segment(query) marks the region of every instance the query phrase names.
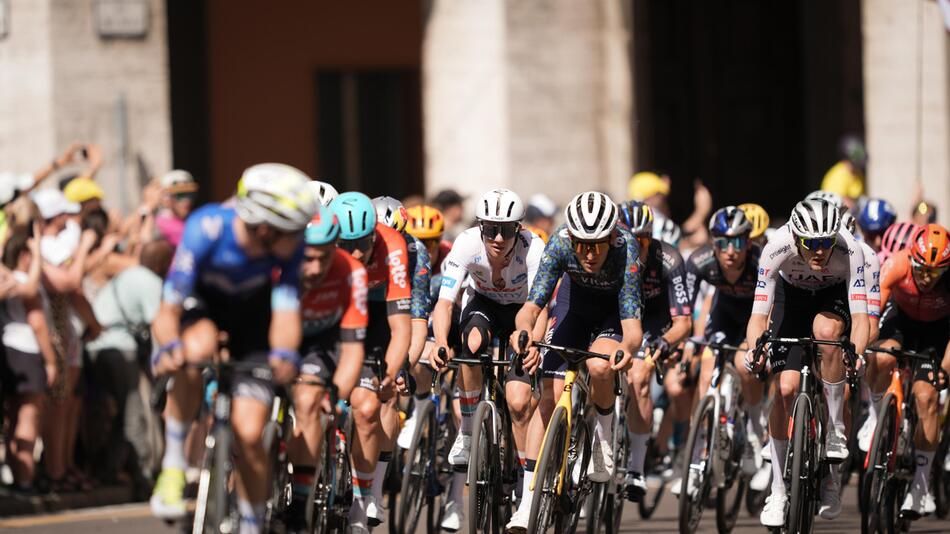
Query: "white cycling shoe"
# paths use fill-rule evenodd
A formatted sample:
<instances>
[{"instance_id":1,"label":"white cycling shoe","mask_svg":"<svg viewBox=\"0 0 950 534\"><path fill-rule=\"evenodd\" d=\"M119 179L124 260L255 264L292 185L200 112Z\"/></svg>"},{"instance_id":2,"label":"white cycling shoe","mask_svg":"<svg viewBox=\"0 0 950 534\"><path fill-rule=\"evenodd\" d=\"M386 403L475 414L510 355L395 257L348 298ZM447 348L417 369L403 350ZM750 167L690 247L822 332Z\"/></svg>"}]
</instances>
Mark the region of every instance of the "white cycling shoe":
<instances>
[{"instance_id":1,"label":"white cycling shoe","mask_svg":"<svg viewBox=\"0 0 950 534\"><path fill-rule=\"evenodd\" d=\"M406 419L404 424L397 438L397 445L403 449L408 449L410 448L417 424L417 419L415 416L411 416Z\"/></svg>"},{"instance_id":2,"label":"white cycling shoe","mask_svg":"<svg viewBox=\"0 0 950 534\"><path fill-rule=\"evenodd\" d=\"M863 452L867 452L871 443L876 425L876 421L873 421L871 417L867 417L857 434L859 449Z\"/></svg>"},{"instance_id":3,"label":"white cycling shoe","mask_svg":"<svg viewBox=\"0 0 950 534\"><path fill-rule=\"evenodd\" d=\"M463 507L460 503L450 502L446 507L443 519L440 526L444 530L452 532L458 531L464 523L464 512Z\"/></svg>"},{"instance_id":4,"label":"white cycling shoe","mask_svg":"<svg viewBox=\"0 0 950 534\"><path fill-rule=\"evenodd\" d=\"M471 436L459 432L456 437L448 456L448 461L450 465L468 465L470 456L471 440Z\"/></svg>"},{"instance_id":5,"label":"white cycling shoe","mask_svg":"<svg viewBox=\"0 0 950 534\"><path fill-rule=\"evenodd\" d=\"M511 534L523 534L527 531L527 527L529 523L531 503L529 499L526 503L522 503L511 517L506 526L506 531Z\"/></svg>"},{"instance_id":6,"label":"white cycling shoe","mask_svg":"<svg viewBox=\"0 0 950 534\"><path fill-rule=\"evenodd\" d=\"M840 476L836 469L832 469L830 474L826 479L821 489L821 504L819 510L819 516L824 519L829 520L837 518L841 512L841 489L840 485L841 481Z\"/></svg>"},{"instance_id":7,"label":"white cycling shoe","mask_svg":"<svg viewBox=\"0 0 950 534\"><path fill-rule=\"evenodd\" d=\"M756 491L764 491L768 486L771 481L771 477L772 473L770 465L765 464L758 469L756 473L751 479L749 483L749 489Z\"/></svg>"},{"instance_id":8,"label":"white cycling shoe","mask_svg":"<svg viewBox=\"0 0 950 534\"><path fill-rule=\"evenodd\" d=\"M782 495L770 494L766 499L765 504L760 514L760 523L767 527L781 527L785 525L785 510L787 502L787 496L783 494Z\"/></svg>"},{"instance_id":9,"label":"white cycling shoe","mask_svg":"<svg viewBox=\"0 0 950 534\"><path fill-rule=\"evenodd\" d=\"M373 527L377 526L381 524L385 515L381 506L375 496L370 495L365 498L365 507L368 526Z\"/></svg>"},{"instance_id":10,"label":"white cycling shoe","mask_svg":"<svg viewBox=\"0 0 950 534\"><path fill-rule=\"evenodd\" d=\"M915 520L927 515L934 513L936 506L932 495L924 490L919 484L913 483L910 490L906 495L901 507L901 515L906 518L911 520Z\"/></svg>"},{"instance_id":11,"label":"white cycling shoe","mask_svg":"<svg viewBox=\"0 0 950 534\"><path fill-rule=\"evenodd\" d=\"M842 434L832 425L828 430L825 441L825 458L831 463L841 463L847 459L849 455L849 451L847 445L847 438Z\"/></svg>"}]
</instances>

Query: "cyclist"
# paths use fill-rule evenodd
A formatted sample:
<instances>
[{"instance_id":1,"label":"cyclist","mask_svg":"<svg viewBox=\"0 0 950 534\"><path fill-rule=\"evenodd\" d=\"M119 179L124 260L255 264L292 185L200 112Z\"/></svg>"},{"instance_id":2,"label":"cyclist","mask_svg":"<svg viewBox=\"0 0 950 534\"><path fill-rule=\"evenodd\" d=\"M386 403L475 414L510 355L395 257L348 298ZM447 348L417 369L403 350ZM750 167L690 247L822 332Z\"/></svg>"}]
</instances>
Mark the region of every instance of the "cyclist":
<instances>
[{"instance_id":1,"label":"cyclist","mask_svg":"<svg viewBox=\"0 0 950 534\"><path fill-rule=\"evenodd\" d=\"M339 222L330 209L320 205L304 234L305 245L301 270L301 305L303 324L302 360L300 372L300 382L318 380L335 385L340 399L348 399L361 374L364 351L363 343L368 325L367 304L367 273L362 264L336 245L340 232ZM306 506L322 444L322 402L326 393L326 388L300 384L293 389L295 419L293 438L288 447L288 456L293 465L293 486L291 506L288 512L288 526L293 530L304 526Z\"/></svg>"},{"instance_id":2,"label":"cyclist","mask_svg":"<svg viewBox=\"0 0 950 534\"><path fill-rule=\"evenodd\" d=\"M185 363L207 361L218 349L218 331L228 332L232 359L268 362L273 369L275 382L286 384L295 377L300 359L297 351L301 338L301 319L298 293L303 231L316 209L317 201L307 185L309 178L297 169L286 165L270 163L249 167L238 182L236 198L223 204L209 204L195 211L186 221L183 236L164 286L162 303L152 327L159 349L152 362L156 372L173 374L165 414L165 448L163 467L150 502L154 516L171 519L184 517L185 456L184 441L201 399L201 375L197 369L185 367ZM246 375L235 378L232 406L238 476L237 489L241 532L258 532L267 496L269 466L261 438L273 397L272 385ZM279 269L280 275L272 282L273 269Z\"/></svg>"},{"instance_id":3,"label":"cyclist","mask_svg":"<svg viewBox=\"0 0 950 534\"><path fill-rule=\"evenodd\" d=\"M881 346L920 351L933 349L942 355L941 367L950 373L950 280L946 274L950 263L950 241L947 229L939 225L930 224L916 230L911 239L909 250L899 251L887 260L882 268L881 300L885 308L881 329ZM909 491L900 508L904 515L913 518L932 513L936 507L928 486L928 477L939 438L937 411L937 393L931 382L931 374L938 371L928 363L923 363L914 379L913 390L920 427L915 437L916 453L916 475ZM867 380L871 389L873 406L880 401L890 381L891 372L896 366L895 357L884 353L872 353L868 359Z\"/></svg>"},{"instance_id":4,"label":"cyclist","mask_svg":"<svg viewBox=\"0 0 950 534\"><path fill-rule=\"evenodd\" d=\"M655 215L651 207L636 201L629 201L620 207L620 223L630 231L638 242L640 250L638 265L642 282L643 338L644 350L634 362L631 372L626 376L633 391L627 414L631 435L625 491L628 499L637 501L645 494L646 484L643 473L648 441L652 432L654 403L651 395L652 367L645 362L646 356L650 356L655 363L663 360L690 334L692 326L691 309L686 282L686 272L683 258L671 244L651 238ZM671 372L667 377L666 386L672 388L671 381L678 378ZM683 415L687 423L689 415L687 410Z\"/></svg>"},{"instance_id":5,"label":"cyclist","mask_svg":"<svg viewBox=\"0 0 950 534\"><path fill-rule=\"evenodd\" d=\"M351 528L356 531L362 531L383 518L378 500L372 493L374 480L385 475L389 459L384 453L394 437L387 433L382 406L393 397L395 377L407 358L411 335L411 282L408 267L408 251L406 242L399 232L377 221L376 212L372 202L367 196L357 192L341 193L329 206L340 222L341 232L337 246L349 252L366 266L369 292L368 297L368 311L369 321L364 344L367 351L384 350L387 376L377 385L372 370L364 366L358 385L351 394L355 427L352 452L353 467L353 501L350 514Z\"/></svg>"},{"instance_id":6,"label":"cyclist","mask_svg":"<svg viewBox=\"0 0 950 534\"><path fill-rule=\"evenodd\" d=\"M879 199L868 199L864 204L860 212L857 216L857 225L860 230L864 242L868 243L875 252L881 250L883 234L890 226L896 222L897 215L892 205L885 200Z\"/></svg>"},{"instance_id":7,"label":"cyclist","mask_svg":"<svg viewBox=\"0 0 950 534\"><path fill-rule=\"evenodd\" d=\"M897 222L888 227L884 233L880 249L878 253L879 259L882 264L893 254L908 247L910 242L910 238L917 230L918 226L911 222Z\"/></svg>"},{"instance_id":8,"label":"cyclist","mask_svg":"<svg viewBox=\"0 0 950 534\"><path fill-rule=\"evenodd\" d=\"M779 337L813 337L819 339L836 339L848 332L858 354L863 353L868 339L867 296L862 249L850 234L841 228L839 210L827 200L813 199L799 202L792 211L789 224L775 232L762 252L752 314L748 323L746 341L751 347L765 331L772 313L772 330ZM773 473L772 491L760 516L763 526L783 526L787 498L784 479L789 417L799 386L803 353L800 347L776 347L771 350L771 369L778 377L778 391L781 398L773 402L770 417L770 454ZM833 462L842 462L848 457L843 418L845 371L839 350L822 346L821 373L830 422L825 445L827 458ZM829 476L821 492L820 517L833 520L840 512L840 477ZM754 370L761 369L762 361L754 361L754 351L748 350L745 364Z\"/></svg>"},{"instance_id":9,"label":"cyclist","mask_svg":"<svg viewBox=\"0 0 950 534\"><path fill-rule=\"evenodd\" d=\"M329 207L330 204L339 194L335 187L328 183L316 180L312 180L309 184L320 203L325 207Z\"/></svg>"},{"instance_id":10,"label":"cyclist","mask_svg":"<svg viewBox=\"0 0 950 534\"><path fill-rule=\"evenodd\" d=\"M864 259L864 277L867 294L867 301L869 325L868 340L872 341L877 339L881 314L880 285L880 277L881 265L875 250L865 241L860 240L857 231L857 220L848 212L842 212L841 217L841 226L851 234L862 248Z\"/></svg>"},{"instance_id":11,"label":"cyclist","mask_svg":"<svg viewBox=\"0 0 950 534\"><path fill-rule=\"evenodd\" d=\"M675 248L678 248L682 237L682 228L671 219L657 216L654 223L652 238L656 240L665 242L671 245Z\"/></svg>"},{"instance_id":12,"label":"cyclist","mask_svg":"<svg viewBox=\"0 0 950 534\"><path fill-rule=\"evenodd\" d=\"M738 206L745 213L746 217L752 225L752 229L749 236L753 243L761 249L767 241L766 232L769 228L770 220L768 213L762 206L754 203L745 203Z\"/></svg>"},{"instance_id":13,"label":"cyclist","mask_svg":"<svg viewBox=\"0 0 950 534\"><path fill-rule=\"evenodd\" d=\"M541 239L520 226L526 209L519 196L508 189L494 189L484 194L477 204L476 215L478 226L468 229L458 236L444 264L439 299L432 313L435 348L429 354L430 366L439 371L446 363L439 356L439 348L449 349L455 343L449 340L452 310L461 285L466 278L470 281L463 297L460 325L462 348L475 356L489 348L493 335L504 341L515 328L515 316L527 298L538 268L543 246ZM518 376L511 367L506 380L505 395L512 421L514 436L520 460L530 466L536 461L539 443L526 442L526 433L537 404L532 394L527 373ZM448 463L457 466L468 465L471 444L472 416L478 402L483 378L479 368L464 365L460 370L458 382L461 417L460 428L449 454ZM465 473L458 473L448 502L442 527L448 530L459 530L464 518L461 502ZM529 495L521 502L530 501Z\"/></svg>"},{"instance_id":14,"label":"cyclist","mask_svg":"<svg viewBox=\"0 0 950 534\"><path fill-rule=\"evenodd\" d=\"M694 251L686 261L686 278L690 302L695 302L700 282L705 282L716 289L706 322L704 336L708 339L718 338L722 343L741 346L745 339L745 331L751 311L757 280L758 265L761 249L751 243L752 225L742 210L732 205L715 211L708 224L712 242ZM764 434L760 419L764 405L762 383L744 367L744 353L737 353L734 359L742 384L743 398L747 406L752 426L746 456L743 460L743 467L750 474L754 473L755 461L753 454L758 455ZM710 385L715 359L713 353L708 349L702 352L700 373L697 392L703 396ZM698 481L697 477L690 478Z\"/></svg>"},{"instance_id":15,"label":"cyclist","mask_svg":"<svg viewBox=\"0 0 950 534\"><path fill-rule=\"evenodd\" d=\"M527 301L517 315L511 341L516 347L520 331L530 331L542 315L560 280L552 310L552 326L545 336L551 343L613 355L619 348L624 353L620 362L597 360L587 360L591 389L591 398L596 410L593 450L588 472L591 482L606 482L613 476L612 423L614 401L613 384L615 372L627 370L642 340L639 254L640 250L635 238L617 223L619 209L604 193L586 192L574 197L564 210L566 223L556 230L545 247L539 270ZM547 352L539 363L532 353L525 364L531 369L541 362L545 383L542 392L542 422L546 423L562 390L567 363L554 352ZM527 528L532 496L527 490L530 469L526 469L525 498L507 526L510 531L522 531ZM530 429L540 443L544 432L543 425Z\"/></svg>"}]
</instances>

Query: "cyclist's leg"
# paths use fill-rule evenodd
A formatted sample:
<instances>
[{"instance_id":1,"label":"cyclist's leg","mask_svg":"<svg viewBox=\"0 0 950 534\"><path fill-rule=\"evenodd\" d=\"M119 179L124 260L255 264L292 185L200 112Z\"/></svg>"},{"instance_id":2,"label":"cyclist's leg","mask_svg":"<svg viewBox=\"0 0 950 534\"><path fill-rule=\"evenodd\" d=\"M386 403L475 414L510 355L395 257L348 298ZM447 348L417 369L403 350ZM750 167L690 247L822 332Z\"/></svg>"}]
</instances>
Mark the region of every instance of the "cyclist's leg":
<instances>
[{"instance_id":1,"label":"cyclist's leg","mask_svg":"<svg viewBox=\"0 0 950 534\"><path fill-rule=\"evenodd\" d=\"M374 476L380 453L379 435L381 431L380 411L381 405L374 383L373 377L364 372L361 376L359 385L351 392L351 401L353 420L355 430L352 441L353 445L351 453L353 468L353 502L350 513L350 521L354 526L366 527L366 511L367 500L371 494Z\"/></svg>"},{"instance_id":2,"label":"cyclist's leg","mask_svg":"<svg viewBox=\"0 0 950 534\"><path fill-rule=\"evenodd\" d=\"M241 524L241 532L254 532L259 530L270 485L268 484L270 467L262 438L263 430L270 412L273 395L272 386L254 379L238 378L236 381L232 403L232 425L235 443L235 462L237 477L238 508Z\"/></svg>"},{"instance_id":3,"label":"cyclist's leg","mask_svg":"<svg viewBox=\"0 0 950 534\"><path fill-rule=\"evenodd\" d=\"M892 374L897 365L897 359L890 354L874 352L868 352L866 356L867 367L864 378L864 383L869 392L868 416L858 440L865 445L862 450L868 449L876 425L878 414L878 407L890 383ZM885 308L880 325L879 341L874 345L885 348L900 348L905 338L906 322L907 318L900 311L898 307L891 303Z\"/></svg>"}]
</instances>

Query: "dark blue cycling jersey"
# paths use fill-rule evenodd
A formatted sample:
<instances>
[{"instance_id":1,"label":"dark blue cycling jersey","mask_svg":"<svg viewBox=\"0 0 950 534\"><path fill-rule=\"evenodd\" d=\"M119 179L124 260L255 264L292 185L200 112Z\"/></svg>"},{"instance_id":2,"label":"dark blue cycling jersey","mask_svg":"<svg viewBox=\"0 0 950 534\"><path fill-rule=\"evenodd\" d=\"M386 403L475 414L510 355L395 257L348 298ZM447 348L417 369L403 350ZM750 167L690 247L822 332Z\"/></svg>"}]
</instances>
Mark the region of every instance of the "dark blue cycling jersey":
<instances>
[{"instance_id":1,"label":"dark blue cycling jersey","mask_svg":"<svg viewBox=\"0 0 950 534\"><path fill-rule=\"evenodd\" d=\"M196 210L187 219L182 237L163 288L163 301L180 306L185 299L200 293L210 292L225 298L246 295L272 285L271 296L271 310L299 310L299 287L300 265L303 255L303 241L291 260L284 260L271 256L249 258L237 242L233 229L233 223L236 213L234 206L212 203Z\"/></svg>"},{"instance_id":2,"label":"dark blue cycling jersey","mask_svg":"<svg viewBox=\"0 0 950 534\"><path fill-rule=\"evenodd\" d=\"M577 258L566 226L562 225L550 239L544 249L537 274L530 289L528 300L541 307L546 306L549 301L562 274L566 273L570 278L574 287L573 292L587 291L593 293L598 297L612 296L617 295L620 319L642 319L642 309L640 271L638 260L640 249L637 240L629 231L618 226L612 236L607 257L601 269L595 273L589 273L584 270Z\"/></svg>"}]
</instances>

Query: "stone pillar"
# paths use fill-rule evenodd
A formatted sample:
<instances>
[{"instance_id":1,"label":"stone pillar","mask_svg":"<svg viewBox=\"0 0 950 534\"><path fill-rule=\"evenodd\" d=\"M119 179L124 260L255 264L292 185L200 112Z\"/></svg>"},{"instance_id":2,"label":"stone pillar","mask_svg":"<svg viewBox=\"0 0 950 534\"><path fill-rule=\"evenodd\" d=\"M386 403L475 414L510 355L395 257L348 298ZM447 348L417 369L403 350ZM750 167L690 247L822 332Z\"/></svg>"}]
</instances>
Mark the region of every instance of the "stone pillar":
<instances>
[{"instance_id":1,"label":"stone pillar","mask_svg":"<svg viewBox=\"0 0 950 534\"><path fill-rule=\"evenodd\" d=\"M151 172L157 176L171 167L171 135L165 1L148 0L148 30L143 38L101 38L97 32L93 14L93 0L12 0L10 11L11 32L7 39L0 41L0 78L8 80L0 85L0 168L24 172L40 167L74 140L90 141L102 146L104 165L96 178L110 195L106 203L111 207L122 207L120 193L124 187L130 203L137 201L139 190L136 155L140 154ZM124 96L127 111L128 155L124 172L120 172L120 143L116 103ZM20 82L23 76L28 77L29 83ZM127 183L118 184L123 174Z\"/></svg>"},{"instance_id":2,"label":"stone pillar","mask_svg":"<svg viewBox=\"0 0 950 534\"><path fill-rule=\"evenodd\" d=\"M869 155L868 195L887 198L895 204L901 219L908 218L915 189L914 181L920 178L924 191L924 197L938 205L940 222L945 225L950 223L950 88L948 74L948 35L936 2L919 0L903 3L895 3L888 0L864 0L862 6L865 120L866 137Z\"/></svg>"},{"instance_id":3,"label":"stone pillar","mask_svg":"<svg viewBox=\"0 0 950 534\"><path fill-rule=\"evenodd\" d=\"M515 2L468 0L435 0L428 23L423 54L427 185L428 193L448 186L476 196L491 186L511 187L525 198L536 192L545 192L561 205L585 188L603 190L621 199L632 168L631 114L632 108L629 50L629 16L620 0L577 2L570 0L522 0Z\"/></svg>"}]
</instances>

